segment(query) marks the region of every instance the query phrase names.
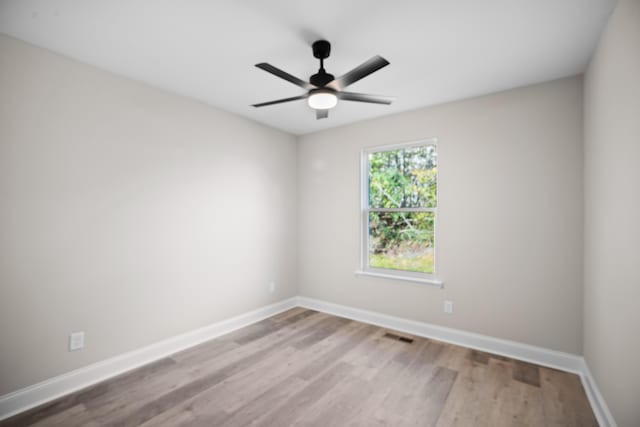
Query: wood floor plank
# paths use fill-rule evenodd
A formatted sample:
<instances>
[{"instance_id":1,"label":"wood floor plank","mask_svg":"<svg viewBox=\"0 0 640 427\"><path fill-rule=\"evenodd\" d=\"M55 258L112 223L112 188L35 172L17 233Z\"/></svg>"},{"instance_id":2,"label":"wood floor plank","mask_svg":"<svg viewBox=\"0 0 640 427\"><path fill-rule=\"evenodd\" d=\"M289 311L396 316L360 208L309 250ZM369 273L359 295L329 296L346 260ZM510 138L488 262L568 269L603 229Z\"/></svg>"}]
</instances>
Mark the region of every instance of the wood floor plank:
<instances>
[{"instance_id":1,"label":"wood floor plank","mask_svg":"<svg viewBox=\"0 0 640 427\"><path fill-rule=\"evenodd\" d=\"M206 393L217 395L215 406L227 412L231 413L237 410L240 405L244 402L253 400L265 386L268 386L275 376L277 378L281 364L286 360L296 353L295 348L286 346L258 361L251 366L232 375Z\"/></svg>"},{"instance_id":2,"label":"wood floor plank","mask_svg":"<svg viewBox=\"0 0 640 427\"><path fill-rule=\"evenodd\" d=\"M219 369L204 375L200 375L187 383L171 390L154 399L143 404L135 410L124 413L112 420L104 423L106 427L117 426L136 426L145 422L179 404L214 386L222 381L227 379L239 372L248 369L266 357L272 352L278 350L285 341L290 340L294 341L305 336L314 334L317 328L327 328L337 320L333 317L326 317L316 324L314 328L298 329L289 336L274 340L274 342L262 349L233 362ZM257 340L252 333L248 335L253 338L244 344Z\"/></svg>"},{"instance_id":3,"label":"wood floor plank","mask_svg":"<svg viewBox=\"0 0 640 427\"><path fill-rule=\"evenodd\" d=\"M521 361L513 361L513 379L536 387L540 387L540 374L539 367L530 363L525 362Z\"/></svg>"},{"instance_id":4,"label":"wood floor plank","mask_svg":"<svg viewBox=\"0 0 640 427\"><path fill-rule=\"evenodd\" d=\"M298 350L302 350L333 334L339 328L351 322L349 319L340 318L336 318L329 322L316 328L312 333L298 339L290 344Z\"/></svg>"},{"instance_id":5,"label":"wood floor plank","mask_svg":"<svg viewBox=\"0 0 640 427\"><path fill-rule=\"evenodd\" d=\"M403 351L396 352L394 356L383 366L378 371L371 379L372 392L367 397L365 401L361 406L359 411L346 418L344 425L351 426L370 427L378 425L382 422L374 417L376 411L393 391L396 384L402 380L404 370L410 366L421 353L429 341L424 339L417 339L411 346L403 346Z\"/></svg>"},{"instance_id":6,"label":"wood floor plank","mask_svg":"<svg viewBox=\"0 0 640 427\"><path fill-rule=\"evenodd\" d=\"M219 401L227 411L234 413L248 402L252 405L269 389L271 393L276 386L283 383L287 384L291 382L295 372L306 369L311 363L320 360L325 360L324 356L342 343L353 343L350 336L358 332L359 327L340 329L351 321L338 323L338 328L327 334L313 335L314 342L305 339L305 344L303 348L293 347L287 350L292 350L289 354L275 359L270 365L257 366L252 369L250 374L226 385L225 397Z\"/></svg>"},{"instance_id":7,"label":"wood floor plank","mask_svg":"<svg viewBox=\"0 0 640 427\"><path fill-rule=\"evenodd\" d=\"M444 345L431 340L425 345L417 356L402 374L401 378L395 384L386 398L374 414L377 424L388 425L406 425L415 422L416 418L423 418L425 408L433 391L426 392L428 396L425 396L425 388L430 389L439 382L442 376L447 376L449 372L453 374L451 384L448 385L447 391L453 384L456 372L437 366L433 363L444 349ZM443 403L437 407L429 407L425 410L434 417L434 423L442 410Z\"/></svg>"},{"instance_id":8,"label":"wood floor plank","mask_svg":"<svg viewBox=\"0 0 640 427\"><path fill-rule=\"evenodd\" d=\"M105 424L115 418L119 420L137 412L137 416L146 419L164 410L170 403L170 397L180 397L181 401L187 399L231 375L235 372L263 357L270 352L280 347L287 340L306 335L314 332L314 326L332 321L333 317L325 315L309 316L293 325L289 324L282 326L277 333L267 335L244 344L232 352L225 352L209 359L204 359L200 364L186 363L178 363L174 369L113 394L102 396L98 399L86 401L87 405L96 420ZM163 396L169 393L169 397Z\"/></svg>"},{"instance_id":9,"label":"wood floor plank","mask_svg":"<svg viewBox=\"0 0 640 427\"><path fill-rule=\"evenodd\" d=\"M327 318L333 322L326 321L318 330L323 330L322 334L299 335L304 339L312 336L316 343L306 343L319 346L312 349L308 345L304 347L310 350L306 357L301 357L303 352L296 351L295 357L291 357L296 349L285 346L279 349L277 353L265 357L257 363L231 376L220 383L199 394L192 399L185 401L185 405L175 406L180 410L181 406L202 408L206 405L209 412L214 408L219 412L224 411L232 413L249 400L254 405L256 398L268 388L281 381L291 382L290 373L321 356L328 346L335 344L342 338L347 339L352 330L363 328L365 325L355 323L344 319L334 322L335 318ZM292 345L298 341L294 340L286 341L286 345ZM347 326L350 322L353 327ZM215 395L215 399L210 398Z\"/></svg>"},{"instance_id":10,"label":"wood floor plank","mask_svg":"<svg viewBox=\"0 0 640 427\"><path fill-rule=\"evenodd\" d=\"M309 380L314 378L331 366L341 361L342 357L343 357L356 346L363 342L370 336L375 333L377 328L370 325L366 325L358 330L352 337L349 342L345 342L336 347L329 352L321 359L315 360L304 369L296 373L295 375L302 379Z\"/></svg>"},{"instance_id":11,"label":"wood floor plank","mask_svg":"<svg viewBox=\"0 0 640 427\"><path fill-rule=\"evenodd\" d=\"M216 357L225 353L230 352L240 347L241 345L231 340L221 340L212 340L172 355L170 357L174 362L184 365L196 365Z\"/></svg>"},{"instance_id":12,"label":"wood floor plank","mask_svg":"<svg viewBox=\"0 0 640 427\"><path fill-rule=\"evenodd\" d=\"M347 375L352 371L353 367L347 363L341 362L334 365L312 381L298 393L286 402L282 402L273 410L258 420L258 425L267 426L289 426L306 413L309 407L327 393Z\"/></svg>"},{"instance_id":13,"label":"wood floor plank","mask_svg":"<svg viewBox=\"0 0 640 427\"><path fill-rule=\"evenodd\" d=\"M483 391L485 395L482 401L481 407L482 411L478 418L487 426L500 426L512 422L508 419L509 415L503 409L504 402L501 400L508 391L509 385L513 380L512 363L501 361L497 359L490 359L487 368L485 380L482 384Z\"/></svg>"},{"instance_id":14,"label":"wood floor plank","mask_svg":"<svg viewBox=\"0 0 640 427\"><path fill-rule=\"evenodd\" d=\"M390 384L394 382L393 376L398 374L413 360L405 355L419 355L420 344L410 344L391 339L385 338L386 331L379 330L343 357L340 361L348 363L354 367L347 377L336 385L309 409L308 413L298 419L294 425L315 425L319 426L334 425L353 425L373 411L386 396Z\"/></svg>"},{"instance_id":15,"label":"wood floor plank","mask_svg":"<svg viewBox=\"0 0 640 427\"><path fill-rule=\"evenodd\" d=\"M505 389L503 389L497 403L501 417L504 421L504 425L516 427L538 426L545 425L543 405L542 404L542 391L540 387L531 385L520 381L511 381Z\"/></svg>"},{"instance_id":16,"label":"wood floor plank","mask_svg":"<svg viewBox=\"0 0 640 427\"><path fill-rule=\"evenodd\" d=\"M175 362L169 358L164 358L159 360L95 385L55 400L23 413L16 417L0 422L3 427L19 427L27 425L33 425L40 420L55 416L60 413L77 406L81 404L84 406L88 402L98 399L120 390L124 390L138 384L146 379L154 376L175 366ZM72 419L79 419L79 417L68 417ZM66 423L71 426L71 420Z\"/></svg>"},{"instance_id":17,"label":"wood floor plank","mask_svg":"<svg viewBox=\"0 0 640 427\"><path fill-rule=\"evenodd\" d=\"M439 355L435 363L438 366L445 367L460 372L471 366L475 366L479 364L471 362L472 359L470 354L472 350L467 348L457 346L450 344L444 344L443 350Z\"/></svg>"},{"instance_id":18,"label":"wood floor plank","mask_svg":"<svg viewBox=\"0 0 640 427\"><path fill-rule=\"evenodd\" d=\"M486 396L482 388L488 368L484 364L470 363L465 366L461 366L458 371L458 375L445 405L436 425L439 427L481 426L482 406L482 401ZM460 358L462 352L450 351L448 354L455 356L454 359Z\"/></svg>"},{"instance_id":19,"label":"wood floor plank","mask_svg":"<svg viewBox=\"0 0 640 427\"><path fill-rule=\"evenodd\" d=\"M363 369L362 367L352 367L350 372L347 374L328 391L309 407L291 426L315 426L320 427L341 425L354 414L358 412L365 402L367 397L374 391L371 383L362 377L359 371Z\"/></svg>"},{"instance_id":20,"label":"wood floor plank","mask_svg":"<svg viewBox=\"0 0 640 427\"><path fill-rule=\"evenodd\" d=\"M440 427L597 426L596 421L578 376L492 354L418 337L407 336L403 342L397 338L406 334L310 310L295 308L125 374L53 401L1 422L0 426L74 427L79 426L209 427L264 426L433 426Z\"/></svg>"},{"instance_id":21,"label":"wood floor plank","mask_svg":"<svg viewBox=\"0 0 640 427\"><path fill-rule=\"evenodd\" d=\"M69 419L84 419L84 424L88 427L99 427L99 424L92 420L87 416L86 407L82 404L78 404L49 417L43 419L31 425L34 427L67 427Z\"/></svg>"},{"instance_id":22,"label":"wood floor plank","mask_svg":"<svg viewBox=\"0 0 640 427\"><path fill-rule=\"evenodd\" d=\"M577 375L548 368L540 368L541 372L541 387L543 391L543 405L546 425L550 426L587 427L594 427L598 425Z\"/></svg>"},{"instance_id":23,"label":"wood floor plank","mask_svg":"<svg viewBox=\"0 0 640 427\"><path fill-rule=\"evenodd\" d=\"M268 392L264 392L257 398L249 403L244 405L217 424L221 427L242 427L252 423L264 416L273 412L274 408L276 408L284 402L288 402L298 393L308 386L308 382L294 377L281 382L275 387L271 388Z\"/></svg>"},{"instance_id":24,"label":"wood floor plank","mask_svg":"<svg viewBox=\"0 0 640 427\"><path fill-rule=\"evenodd\" d=\"M362 366L374 364L376 359L383 358L388 354L391 348L403 347L407 344L402 344L396 340L385 338L385 331L380 329L374 329L367 339L360 344L357 352L352 352L341 358L341 360L355 365Z\"/></svg>"},{"instance_id":25,"label":"wood floor plank","mask_svg":"<svg viewBox=\"0 0 640 427\"><path fill-rule=\"evenodd\" d=\"M308 380L302 380L296 373L301 372L308 372L311 365L315 365L317 361L327 361L326 355L335 352L336 347L345 352L344 343L351 343L352 346L358 342L352 339L367 326L362 324L351 322L331 335L322 339L312 346L299 353L295 357L283 361L281 371L275 370L261 376L262 384L257 387L253 384L251 389L263 391L260 395L252 399L234 412L228 423L226 422L222 425L242 425L248 421L242 414L255 413L252 407L275 408L269 403L274 402L273 394L291 394L291 382L298 384L309 384ZM325 367L330 369L330 364ZM275 384L269 387L269 383Z\"/></svg>"},{"instance_id":26,"label":"wood floor plank","mask_svg":"<svg viewBox=\"0 0 640 427\"><path fill-rule=\"evenodd\" d=\"M281 316L275 316L270 319L277 324L287 323L285 324L292 324L311 316L320 314L318 311L301 308L299 307L293 309L286 312Z\"/></svg>"},{"instance_id":27,"label":"wood floor plank","mask_svg":"<svg viewBox=\"0 0 640 427\"><path fill-rule=\"evenodd\" d=\"M406 415L404 421L401 425L412 425L435 426L437 421L442 413L450 392L457 377L457 372L444 367L436 367L431 377L417 394L418 394L413 410L409 411Z\"/></svg>"},{"instance_id":28,"label":"wood floor plank","mask_svg":"<svg viewBox=\"0 0 640 427\"><path fill-rule=\"evenodd\" d=\"M470 353L471 359L477 363L488 364L490 358L490 354L488 353L473 349Z\"/></svg>"}]
</instances>

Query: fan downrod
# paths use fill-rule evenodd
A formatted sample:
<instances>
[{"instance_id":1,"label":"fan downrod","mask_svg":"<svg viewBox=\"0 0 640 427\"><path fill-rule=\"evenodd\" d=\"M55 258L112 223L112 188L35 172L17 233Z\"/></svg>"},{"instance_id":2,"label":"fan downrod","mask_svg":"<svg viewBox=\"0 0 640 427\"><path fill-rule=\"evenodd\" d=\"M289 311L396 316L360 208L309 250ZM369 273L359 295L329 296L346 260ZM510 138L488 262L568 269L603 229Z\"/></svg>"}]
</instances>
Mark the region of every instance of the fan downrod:
<instances>
[{"instance_id":1,"label":"fan downrod","mask_svg":"<svg viewBox=\"0 0 640 427\"><path fill-rule=\"evenodd\" d=\"M320 68L318 72L310 77L310 83L318 87L324 87L328 83L334 80L334 76L326 72L324 68L324 60L330 56L331 46L329 42L325 40L318 40L312 44L313 55L320 60Z\"/></svg>"}]
</instances>

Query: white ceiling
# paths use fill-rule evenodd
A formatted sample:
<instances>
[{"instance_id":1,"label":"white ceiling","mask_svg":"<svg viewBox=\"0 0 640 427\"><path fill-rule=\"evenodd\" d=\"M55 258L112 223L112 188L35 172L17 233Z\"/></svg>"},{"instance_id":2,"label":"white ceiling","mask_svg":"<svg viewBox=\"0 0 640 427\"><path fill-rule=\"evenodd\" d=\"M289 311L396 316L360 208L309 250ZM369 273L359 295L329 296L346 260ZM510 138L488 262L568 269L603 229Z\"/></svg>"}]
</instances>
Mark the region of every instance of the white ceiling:
<instances>
[{"instance_id":1,"label":"white ceiling","mask_svg":"<svg viewBox=\"0 0 640 427\"><path fill-rule=\"evenodd\" d=\"M577 74L584 70L615 0L326 0L322 1L292 0L2 0L0 4L0 32L130 78L190 97L294 134L302 134L362 120ZM325 64L327 71L339 76L378 53L390 61L390 65L349 87L350 91L396 96L395 104L386 106L341 101L326 120L316 120L313 111L302 101L255 109L250 104L303 94L302 89L254 67L254 63L267 62L305 80L317 71L318 63L311 53L310 43L321 37L332 42L332 54Z\"/></svg>"}]
</instances>

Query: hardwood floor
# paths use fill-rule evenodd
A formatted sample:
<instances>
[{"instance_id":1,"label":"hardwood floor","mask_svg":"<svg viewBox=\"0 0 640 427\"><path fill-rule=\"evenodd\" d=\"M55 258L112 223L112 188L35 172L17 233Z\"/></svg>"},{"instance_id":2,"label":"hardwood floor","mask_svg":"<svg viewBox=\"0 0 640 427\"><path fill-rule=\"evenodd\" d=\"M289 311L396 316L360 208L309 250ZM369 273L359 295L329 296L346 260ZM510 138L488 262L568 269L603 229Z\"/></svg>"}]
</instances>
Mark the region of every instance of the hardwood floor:
<instances>
[{"instance_id":1,"label":"hardwood floor","mask_svg":"<svg viewBox=\"0 0 640 427\"><path fill-rule=\"evenodd\" d=\"M237 331L5 420L0 426L272 426L568 426L598 426L579 380L575 375L457 346L404 334L306 309L296 308Z\"/></svg>"}]
</instances>

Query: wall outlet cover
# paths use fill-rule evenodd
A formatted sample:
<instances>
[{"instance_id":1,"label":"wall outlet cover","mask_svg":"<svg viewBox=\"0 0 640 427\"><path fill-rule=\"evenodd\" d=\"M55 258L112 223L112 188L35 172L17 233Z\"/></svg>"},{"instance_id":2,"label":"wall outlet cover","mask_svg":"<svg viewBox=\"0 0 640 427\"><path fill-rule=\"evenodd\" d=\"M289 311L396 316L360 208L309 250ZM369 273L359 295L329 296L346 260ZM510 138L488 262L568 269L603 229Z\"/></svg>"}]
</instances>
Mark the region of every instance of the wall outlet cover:
<instances>
[{"instance_id":1,"label":"wall outlet cover","mask_svg":"<svg viewBox=\"0 0 640 427\"><path fill-rule=\"evenodd\" d=\"M445 300L444 303L443 309L445 313L450 314L454 313L453 312L453 301L447 300Z\"/></svg>"},{"instance_id":2,"label":"wall outlet cover","mask_svg":"<svg viewBox=\"0 0 640 427\"><path fill-rule=\"evenodd\" d=\"M76 351L82 349L84 346L84 332L74 332L69 335L69 351Z\"/></svg>"}]
</instances>

